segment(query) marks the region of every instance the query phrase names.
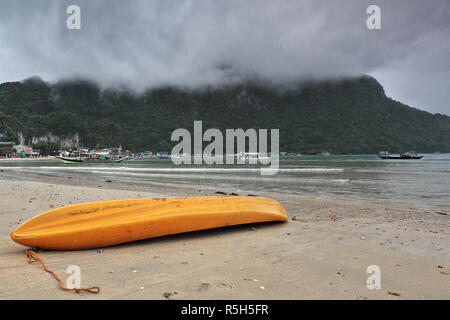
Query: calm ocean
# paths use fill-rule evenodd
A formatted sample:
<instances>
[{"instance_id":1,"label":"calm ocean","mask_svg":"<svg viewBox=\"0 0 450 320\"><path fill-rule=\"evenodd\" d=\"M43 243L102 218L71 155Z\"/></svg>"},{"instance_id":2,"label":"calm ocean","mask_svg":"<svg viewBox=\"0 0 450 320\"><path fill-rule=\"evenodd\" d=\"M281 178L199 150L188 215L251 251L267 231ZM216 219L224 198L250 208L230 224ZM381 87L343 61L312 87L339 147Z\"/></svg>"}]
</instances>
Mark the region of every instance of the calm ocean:
<instances>
[{"instance_id":1,"label":"calm ocean","mask_svg":"<svg viewBox=\"0 0 450 320\"><path fill-rule=\"evenodd\" d=\"M96 175L100 178L113 178L128 183L158 183L185 184L203 186L231 188L241 192L275 191L284 193L309 195L311 194L399 203L421 208L428 208L450 212L450 154L426 154L422 160L382 160L374 155L312 156L305 156L281 159L279 173L273 176L261 176L258 167L230 165L217 166L174 166L169 159L132 160L121 163L65 164L54 161L0 161L0 168L6 171L22 171L42 175L42 181L47 176L54 176L71 174Z\"/></svg>"}]
</instances>

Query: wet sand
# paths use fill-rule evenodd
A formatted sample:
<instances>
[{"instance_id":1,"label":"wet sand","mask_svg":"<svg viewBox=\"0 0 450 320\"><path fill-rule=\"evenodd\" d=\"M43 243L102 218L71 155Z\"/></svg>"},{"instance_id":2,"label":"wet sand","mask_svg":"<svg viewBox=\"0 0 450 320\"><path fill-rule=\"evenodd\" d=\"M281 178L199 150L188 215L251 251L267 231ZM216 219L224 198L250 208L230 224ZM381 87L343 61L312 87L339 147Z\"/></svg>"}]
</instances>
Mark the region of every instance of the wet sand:
<instances>
[{"instance_id":1,"label":"wet sand","mask_svg":"<svg viewBox=\"0 0 450 320\"><path fill-rule=\"evenodd\" d=\"M66 292L57 289L57 282L37 264L28 264L24 252L26 248L16 244L9 237L9 233L23 221L46 210L71 203L122 198L145 197L216 195L215 191L236 192L232 190L180 185L129 185L118 182L72 176L49 177L45 181L30 174L1 171L0 176L0 270L0 299L416 299L450 299L450 216L386 203L350 200L342 197L337 198L271 193L256 193L279 200L286 208L290 217L288 223L272 223L215 229L146 240L95 250L71 251L66 252L44 251L39 253L49 267L65 279L69 276L64 272L68 266L74 264L81 267L83 286L101 286L101 292L97 294ZM369 265L378 265L381 269L381 289L370 290L366 286L367 275L366 270ZM241 195L255 192L248 190Z\"/></svg>"}]
</instances>

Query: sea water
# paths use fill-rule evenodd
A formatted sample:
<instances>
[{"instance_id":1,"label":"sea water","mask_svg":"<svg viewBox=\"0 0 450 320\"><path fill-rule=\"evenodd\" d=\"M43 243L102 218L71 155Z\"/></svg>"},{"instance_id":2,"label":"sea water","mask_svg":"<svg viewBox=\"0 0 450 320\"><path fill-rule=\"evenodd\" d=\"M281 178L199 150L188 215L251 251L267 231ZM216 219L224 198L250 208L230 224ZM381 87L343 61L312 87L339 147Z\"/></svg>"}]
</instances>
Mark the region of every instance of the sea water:
<instances>
[{"instance_id":1,"label":"sea water","mask_svg":"<svg viewBox=\"0 0 450 320\"><path fill-rule=\"evenodd\" d=\"M307 195L319 195L406 204L414 207L435 209L450 212L450 154L426 154L422 160L383 160L374 155L351 155L286 157L280 159L280 168L277 174L272 176L260 176L260 167L253 165L193 165L175 166L170 159L140 159L118 163L65 164L54 161L0 161L0 168L4 170L28 172L41 176L44 182L46 176L70 175L95 175L102 179L112 179L126 183L180 184L210 187L231 189L241 193L274 192Z\"/></svg>"}]
</instances>

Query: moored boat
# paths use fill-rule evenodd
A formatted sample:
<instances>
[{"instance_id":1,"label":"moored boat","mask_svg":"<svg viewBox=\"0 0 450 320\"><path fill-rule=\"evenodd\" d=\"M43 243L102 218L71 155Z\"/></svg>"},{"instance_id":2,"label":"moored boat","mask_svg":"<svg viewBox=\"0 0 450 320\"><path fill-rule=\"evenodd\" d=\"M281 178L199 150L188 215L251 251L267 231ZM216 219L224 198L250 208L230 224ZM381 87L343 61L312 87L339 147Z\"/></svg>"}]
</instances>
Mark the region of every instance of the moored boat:
<instances>
[{"instance_id":1,"label":"moored boat","mask_svg":"<svg viewBox=\"0 0 450 320\"><path fill-rule=\"evenodd\" d=\"M419 155L415 152L413 151L397 154L399 155L393 155L391 154L387 151L380 151L379 154L378 154L381 159L387 159L404 160L419 159L423 158L423 155Z\"/></svg>"},{"instance_id":2,"label":"moored boat","mask_svg":"<svg viewBox=\"0 0 450 320\"><path fill-rule=\"evenodd\" d=\"M247 162L251 163L252 162L256 163L259 161L266 161L271 159L267 153L251 152L242 152L237 154L236 155L237 160L243 162L247 163Z\"/></svg>"},{"instance_id":3,"label":"moored boat","mask_svg":"<svg viewBox=\"0 0 450 320\"><path fill-rule=\"evenodd\" d=\"M130 159L127 157L118 158L98 157L82 157L84 158L78 157L70 157L56 156L56 158L62 161L67 164L86 163L99 163L107 162L120 163L124 161Z\"/></svg>"},{"instance_id":4,"label":"moored boat","mask_svg":"<svg viewBox=\"0 0 450 320\"><path fill-rule=\"evenodd\" d=\"M79 158L56 156L56 158L62 161L67 164L82 163L84 162L84 159L80 158Z\"/></svg>"},{"instance_id":5,"label":"moored boat","mask_svg":"<svg viewBox=\"0 0 450 320\"><path fill-rule=\"evenodd\" d=\"M132 160L132 158L126 157L122 157L124 158L120 158L113 160L115 163L122 163L124 161L128 160Z\"/></svg>"}]
</instances>

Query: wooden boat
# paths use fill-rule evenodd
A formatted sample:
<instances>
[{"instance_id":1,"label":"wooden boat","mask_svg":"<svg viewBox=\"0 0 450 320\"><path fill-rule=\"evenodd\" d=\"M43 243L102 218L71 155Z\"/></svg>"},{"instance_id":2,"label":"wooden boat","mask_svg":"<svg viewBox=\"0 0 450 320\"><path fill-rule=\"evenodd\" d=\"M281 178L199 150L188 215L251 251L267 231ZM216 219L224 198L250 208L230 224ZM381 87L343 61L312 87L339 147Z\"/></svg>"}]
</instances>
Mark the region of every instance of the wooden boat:
<instances>
[{"instance_id":1,"label":"wooden boat","mask_svg":"<svg viewBox=\"0 0 450 320\"><path fill-rule=\"evenodd\" d=\"M101 158L92 158L88 157L80 158L73 158L58 156L55 157L67 164L82 163L101 163L105 162L110 163L121 163L126 160L128 160L128 157L118 158L109 158L105 157Z\"/></svg>"},{"instance_id":2,"label":"wooden boat","mask_svg":"<svg viewBox=\"0 0 450 320\"><path fill-rule=\"evenodd\" d=\"M128 157L124 157L124 158L115 159L114 162L117 163L123 163L121 162L128 160L132 160Z\"/></svg>"},{"instance_id":3,"label":"wooden boat","mask_svg":"<svg viewBox=\"0 0 450 320\"><path fill-rule=\"evenodd\" d=\"M243 224L273 221L287 221L287 215L283 206L277 201L263 197L215 196L213 197L169 198L152 199L148 198L101 201L70 205L50 210L34 217L25 222L13 231L10 236L15 242L28 247L55 250L74 250L109 246L132 241L186 232Z\"/></svg>"},{"instance_id":4,"label":"wooden boat","mask_svg":"<svg viewBox=\"0 0 450 320\"><path fill-rule=\"evenodd\" d=\"M67 164L79 163L83 163L85 161L81 158L73 158L58 156L56 156L56 158L62 161Z\"/></svg>"}]
</instances>

